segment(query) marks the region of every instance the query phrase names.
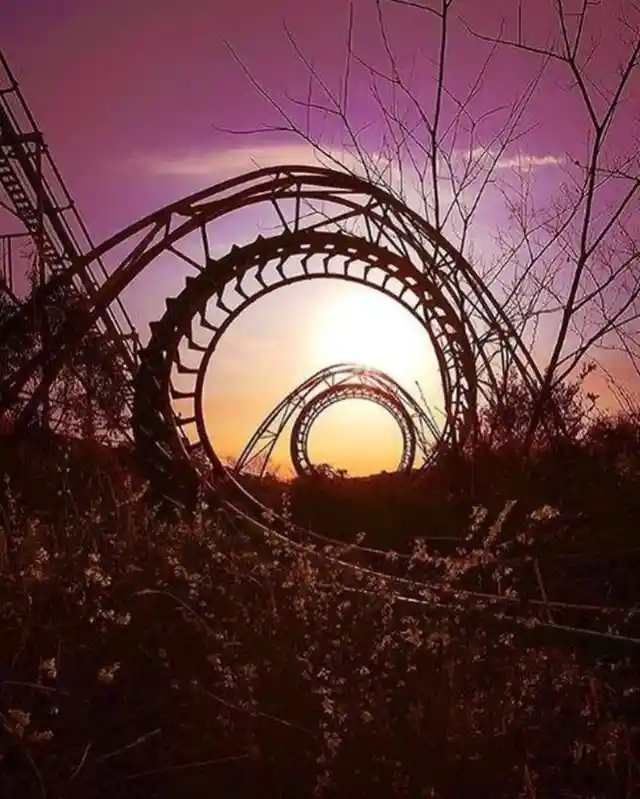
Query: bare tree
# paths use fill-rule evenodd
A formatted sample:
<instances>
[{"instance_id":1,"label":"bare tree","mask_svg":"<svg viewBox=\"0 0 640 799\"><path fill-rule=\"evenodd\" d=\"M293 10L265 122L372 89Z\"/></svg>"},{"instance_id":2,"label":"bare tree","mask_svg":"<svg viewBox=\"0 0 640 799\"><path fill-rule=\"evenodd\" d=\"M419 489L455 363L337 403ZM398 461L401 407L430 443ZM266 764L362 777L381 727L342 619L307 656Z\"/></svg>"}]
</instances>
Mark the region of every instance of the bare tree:
<instances>
[{"instance_id":1,"label":"bare tree","mask_svg":"<svg viewBox=\"0 0 640 799\"><path fill-rule=\"evenodd\" d=\"M413 206L463 253L493 291L541 366L542 380L530 423L531 436L555 387L581 367L613 351L624 356L640 377L638 331L640 284L638 221L640 104L640 10L631 0L613 2L550 0L513 4L506 15L481 23L493 29L483 29L472 16L473 7L456 0L374 0L381 57L371 64L355 49L356 14L351 3L346 26L344 66L338 87L326 80L286 25L284 33L309 82L306 97L278 96L255 77L243 57L228 45L238 64L278 116L278 124L231 133L294 136L306 143L321 162L361 175ZM574 133L571 146L552 152L530 152L536 141L538 120L531 103L548 91L557 105L557 130L562 131L564 110L573 114ZM399 14L414 28L422 26L427 53L409 56L391 32ZM491 87L498 87L508 57L520 76L511 97L496 105ZM367 125L359 124L352 96L368 91ZM554 185L540 187L539 171L551 165Z\"/></svg>"},{"instance_id":2,"label":"bare tree","mask_svg":"<svg viewBox=\"0 0 640 799\"><path fill-rule=\"evenodd\" d=\"M400 63L387 30L388 1L374 0L377 28L384 55L384 64L370 64L354 50L355 16L353 2L349 7L343 74L338 88L333 88L318 71L285 23L285 36L309 81L306 97L288 96L280 102L254 75L240 54L227 42L229 50L255 88L280 116L280 124L226 132L238 135L263 134L297 137L307 144L321 162L364 177L405 201L409 200L436 230L447 234L463 253L471 247L470 233L473 220L484 194L497 181L497 171L509 148L526 132L526 109L537 88L542 68L532 71L529 79L508 105L481 109L483 88L498 46L489 46L476 59L478 69L462 94L456 93L448 85L452 8L456 0L443 0L437 9L424 7L436 24L428 24L437 54L433 59L426 56L422 75ZM360 126L355 121L352 83L357 80L359 89L367 85L370 103L366 112L378 118ZM362 143L370 133L370 142Z\"/></svg>"},{"instance_id":3,"label":"bare tree","mask_svg":"<svg viewBox=\"0 0 640 799\"><path fill-rule=\"evenodd\" d=\"M127 371L114 345L97 331L93 330L88 333L69 364L63 368L51 387L49 399L50 412L45 424L54 432L63 432L68 435L80 435L98 440L119 440L127 424L128 390ZM42 347L42 336L39 321L23 313L20 305L7 295L0 294L0 327L4 330L0 343L0 371L8 373L17 369ZM45 299L43 305L49 331L55 334L81 299L73 289L42 292ZM20 403L13 410L20 410ZM36 290L35 281L32 288Z\"/></svg>"},{"instance_id":4,"label":"bare tree","mask_svg":"<svg viewBox=\"0 0 640 799\"><path fill-rule=\"evenodd\" d=\"M540 398L532 419L532 431L539 419L542 406L554 388L594 351L618 350L624 352L636 373L640 375L638 324L640 317L640 256L638 230L638 200L640 196L640 161L638 152L640 125L640 11L633 2L606 3L583 0L578 4L552 0L546 6L550 24L546 37L540 41L527 34L526 4L519 2L510 21L504 19L498 35L471 31L484 41L542 62L564 81L564 91L579 110L584 141L577 140L564 159L564 178L554 198L537 210L527 196L509 204L511 220L517 222L518 234L508 254L521 260L524 275L536 289L530 315L552 314L558 324L546 367Z\"/></svg>"}]
</instances>

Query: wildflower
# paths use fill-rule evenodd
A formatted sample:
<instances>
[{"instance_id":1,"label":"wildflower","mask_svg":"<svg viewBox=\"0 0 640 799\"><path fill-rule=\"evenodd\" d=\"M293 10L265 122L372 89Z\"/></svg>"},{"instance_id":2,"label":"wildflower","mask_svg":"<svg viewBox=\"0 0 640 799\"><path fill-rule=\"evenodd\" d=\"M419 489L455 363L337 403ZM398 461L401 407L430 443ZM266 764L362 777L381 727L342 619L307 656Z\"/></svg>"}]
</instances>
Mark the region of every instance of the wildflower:
<instances>
[{"instance_id":1,"label":"wildflower","mask_svg":"<svg viewBox=\"0 0 640 799\"><path fill-rule=\"evenodd\" d=\"M488 514L488 508L481 506L474 506L471 513L471 517L470 521L472 531L477 531L487 518Z\"/></svg>"},{"instance_id":2,"label":"wildflower","mask_svg":"<svg viewBox=\"0 0 640 799\"><path fill-rule=\"evenodd\" d=\"M333 715L335 711L335 705L332 699L325 695L322 700L322 707L325 714L329 715Z\"/></svg>"},{"instance_id":3,"label":"wildflower","mask_svg":"<svg viewBox=\"0 0 640 799\"><path fill-rule=\"evenodd\" d=\"M547 504L535 510L531 513L529 518L534 521L546 521L557 517L561 514L559 510Z\"/></svg>"},{"instance_id":4,"label":"wildflower","mask_svg":"<svg viewBox=\"0 0 640 799\"><path fill-rule=\"evenodd\" d=\"M50 679L55 680L57 676L57 672L56 659L53 657L47 659L40 662L40 670L44 677Z\"/></svg>"},{"instance_id":5,"label":"wildflower","mask_svg":"<svg viewBox=\"0 0 640 799\"><path fill-rule=\"evenodd\" d=\"M105 574L103 570L96 564L85 569L85 576L89 582L104 587L111 585L111 578Z\"/></svg>"},{"instance_id":6,"label":"wildflower","mask_svg":"<svg viewBox=\"0 0 640 799\"><path fill-rule=\"evenodd\" d=\"M339 748L341 741L340 737L336 733L330 732L326 732L324 735L324 741L332 756L336 754Z\"/></svg>"},{"instance_id":7,"label":"wildflower","mask_svg":"<svg viewBox=\"0 0 640 799\"><path fill-rule=\"evenodd\" d=\"M8 715L14 723L14 733L20 737L22 737L29 726L31 722L31 714L22 710L13 708L8 710Z\"/></svg>"},{"instance_id":8,"label":"wildflower","mask_svg":"<svg viewBox=\"0 0 640 799\"><path fill-rule=\"evenodd\" d=\"M48 551L42 547L39 547L34 554L33 560L26 574L36 580L41 582L44 578L44 567L49 562L50 558Z\"/></svg>"},{"instance_id":9,"label":"wildflower","mask_svg":"<svg viewBox=\"0 0 640 799\"><path fill-rule=\"evenodd\" d=\"M98 675L98 680L103 683L107 684L112 683L114 679L116 674L120 667L120 663L116 662L109 666L104 667L99 670Z\"/></svg>"}]
</instances>

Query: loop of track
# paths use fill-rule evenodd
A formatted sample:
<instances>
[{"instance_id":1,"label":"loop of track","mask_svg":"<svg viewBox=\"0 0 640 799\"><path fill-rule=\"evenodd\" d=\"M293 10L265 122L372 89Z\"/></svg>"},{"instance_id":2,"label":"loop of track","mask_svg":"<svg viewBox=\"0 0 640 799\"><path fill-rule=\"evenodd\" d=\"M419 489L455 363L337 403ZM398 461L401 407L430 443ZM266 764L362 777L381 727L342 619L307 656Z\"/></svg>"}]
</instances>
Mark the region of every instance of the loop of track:
<instances>
[{"instance_id":1,"label":"loop of track","mask_svg":"<svg viewBox=\"0 0 640 799\"><path fill-rule=\"evenodd\" d=\"M391 402L396 405L407 418L414 451L410 467L425 468L437 453L435 445L441 436L438 423L428 408L424 408L401 386L389 376L380 370L358 364L341 363L319 370L293 389L266 415L249 440L235 463L234 470L237 474L246 473L260 477L264 475L278 440L290 423L304 414L306 408L315 401L319 394L331 389L337 393L336 400L348 397L340 393L340 389L350 386L359 386L364 392L372 388L372 394L382 393L389 396ZM290 448L301 448L291 439ZM296 470L300 475L305 470L301 465L300 471Z\"/></svg>"},{"instance_id":2,"label":"loop of track","mask_svg":"<svg viewBox=\"0 0 640 799\"><path fill-rule=\"evenodd\" d=\"M468 262L427 222L388 192L352 175L320 167L282 166L249 173L206 189L162 208L117 234L55 276L44 291L56 291L72 283L99 259L110 260L109 274L44 349L3 376L0 388L0 409L18 406L17 427L28 423L45 398L50 384L82 344L82 339L140 274L153 269L160 256L172 255L194 272L177 297L168 300L163 318L151 325L151 336L134 379L132 425L137 449L151 479L160 489L188 502L201 491L219 504L237 522L268 540L275 539L331 562L344 570L346 589L357 589L357 574L383 579L399 600L452 610L452 604L442 599L457 589L385 574L385 553L354 547L356 562L317 550L338 543L288 524L251 497L222 465L207 435L202 399L207 368L223 332L242 309L279 286L323 276L358 282L391 295L420 321L430 339L439 364L446 417L441 438L459 447L472 432L482 398L497 397L508 373L518 377L533 390L540 384L540 372L499 302ZM214 228L238 212L270 208L279 229L267 238L258 237L218 258L212 254L219 249ZM243 302L233 308L225 304L225 288L231 283ZM466 592L480 603L491 600L505 605L505 598ZM199 253L180 247L190 236L199 241ZM268 283L266 268L270 264L278 278ZM39 298L25 305L24 314L31 314ZM247 276L253 279L253 289L247 289ZM175 405L187 406L186 417Z\"/></svg>"},{"instance_id":3,"label":"loop of track","mask_svg":"<svg viewBox=\"0 0 640 799\"><path fill-rule=\"evenodd\" d=\"M315 397L304 407L294 423L290 441L290 451L291 459L296 475L311 474L316 470L309 455L309 436L314 423L323 412L336 403L350 399L363 399L376 404L389 412L396 422L401 434L402 442L401 457L396 471L406 473L411 470L416 456L416 438L411 419L400 402L390 393L376 387L367 387L356 384L345 384L341 386L328 388Z\"/></svg>"}]
</instances>

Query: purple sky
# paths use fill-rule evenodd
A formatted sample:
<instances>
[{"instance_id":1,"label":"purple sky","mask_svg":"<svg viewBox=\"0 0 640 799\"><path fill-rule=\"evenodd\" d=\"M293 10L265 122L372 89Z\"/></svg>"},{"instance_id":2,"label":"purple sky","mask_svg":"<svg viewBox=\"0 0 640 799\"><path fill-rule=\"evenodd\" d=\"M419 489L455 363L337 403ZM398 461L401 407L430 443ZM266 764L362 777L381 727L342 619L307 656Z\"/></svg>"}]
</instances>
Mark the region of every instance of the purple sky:
<instances>
[{"instance_id":1,"label":"purple sky","mask_svg":"<svg viewBox=\"0 0 640 799\"><path fill-rule=\"evenodd\" d=\"M349 5L345 0L270 0L154 0L111 0L107 4L80 0L22 0L2 8L0 44L41 127L55 159L96 242L170 201L258 164L311 160L301 143L283 136L239 137L217 132L215 128L256 128L279 122L276 114L256 92L225 46L228 40L267 89L279 99L306 94L307 78L285 37L284 20L324 78L334 87L339 86L343 69ZM235 454L273 403L321 364L321 357L341 354L317 345L327 324L328 308L359 301L368 290L331 284L303 286L297 291L276 293L232 327L220 364L220 389L212 400L212 427L222 450ZM527 119L537 125L511 154L542 159L561 159L584 138L584 118L553 68L533 96ZM413 85L428 98L432 92L425 53L433 55L436 42L432 16L411 9L392 7L387 30L401 69L409 70L415 61ZM357 439L351 414L337 406L331 428L315 438L318 458L331 459L341 453L329 441L342 441L343 464L353 471L391 467L399 446L390 421L387 436L372 456L369 446L370 430ZM491 67L473 110L479 113L516 98L532 72L532 60L521 54L501 53ZM359 55L376 66L382 63L383 48L377 31L374 0L356 0L354 45ZM467 36L452 44L448 87L464 93L487 49ZM363 72L354 69L350 115L355 124L374 123L361 142L374 148L380 136L380 116L370 96ZM496 31L500 16L514 7L508 0L460 1L469 22ZM142 281L128 299L134 318L142 325L158 314L162 298L157 290L153 299ZM527 3L527 33L543 38L549 28L548 3ZM557 165L541 163L536 185L542 196L552 191L560 179ZM438 385L431 368L417 366L399 377ZM487 234L501 218L501 209L493 203L479 216ZM254 345L263 349L248 377L238 369L239 357L249 356ZM615 50L604 26L602 51L605 64ZM326 125L321 131L325 140L339 145L339 132ZM493 122L488 118L482 130L490 137ZM372 421L384 419L374 407ZM483 246L483 230L478 229L478 243ZM421 350L416 346L416 364L420 364ZM420 343L429 359L426 339Z\"/></svg>"},{"instance_id":2,"label":"purple sky","mask_svg":"<svg viewBox=\"0 0 640 799\"><path fill-rule=\"evenodd\" d=\"M304 98L308 81L284 35L284 20L327 81L336 86L343 70L348 14L347 0L301 3L296 0L257 1L184 0L114 0L107 4L65 0L51 4L41 0L23 0L3 10L2 46L41 127L96 239L102 238L175 197L175 191L206 183L206 176L188 176L182 181L131 174L131 162L146 156L173 158L244 146L258 151L265 139L229 137L216 131L214 127L251 128L278 122L276 115L257 95L225 47L224 40L229 41L263 83L280 99L285 93ZM431 17L408 9L392 9L389 33L407 67L416 48L426 51L435 42ZM530 67L526 59L503 56L495 65L492 77L501 78L487 90L492 104L507 101L517 92ZM355 2L355 46L362 57L379 64L382 51L371 0ZM467 39L449 84L455 89L463 88L485 49ZM357 122L371 121L371 106L366 85L356 74L352 112ZM483 25L502 9L505 1L482 2ZM547 154L543 123L536 140L540 154ZM550 99L533 104L538 118ZM553 145L561 150L564 144L555 129ZM483 95L479 101L485 109L489 100ZM416 83L422 87L425 82L417 72Z\"/></svg>"}]
</instances>

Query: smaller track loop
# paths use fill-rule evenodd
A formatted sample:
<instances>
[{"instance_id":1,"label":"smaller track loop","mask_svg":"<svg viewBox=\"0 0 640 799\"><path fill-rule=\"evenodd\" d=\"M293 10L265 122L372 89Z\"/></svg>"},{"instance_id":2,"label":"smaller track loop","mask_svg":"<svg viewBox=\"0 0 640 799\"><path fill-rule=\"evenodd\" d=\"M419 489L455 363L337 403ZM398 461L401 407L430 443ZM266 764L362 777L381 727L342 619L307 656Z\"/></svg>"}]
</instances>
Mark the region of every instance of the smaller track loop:
<instances>
[{"instance_id":1,"label":"smaller track loop","mask_svg":"<svg viewBox=\"0 0 640 799\"><path fill-rule=\"evenodd\" d=\"M314 473L316 469L312 463L309 454L309 438L312 427L322 413L336 403L351 399L363 399L376 404L388 411L398 424L402 438L402 452L397 472L409 472L414 462L416 453L416 434L411 418L400 401L394 394L378 387L354 384L344 384L339 386L329 387L310 401L302 410L295 421L291 435L290 452L292 462L297 475Z\"/></svg>"},{"instance_id":2,"label":"smaller track loop","mask_svg":"<svg viewBox=\"0 0 640 799\"><path fill-rule=\"evenodd\" d=\"M284 432L313 401L327 389L339 389L348 385L390 396L394 404L402 409L409 421L415 445L412 467L423 468L436 456L438 443L442 441L442 431L428 408L424 408L399 384L388 375L377 369L359 364L339 363L316 372L286 395L266 416L251 437L236 462L235 469L236 474L245 473L260 477L264 476L277 443Z\"/></svg>"}]
</instances>

